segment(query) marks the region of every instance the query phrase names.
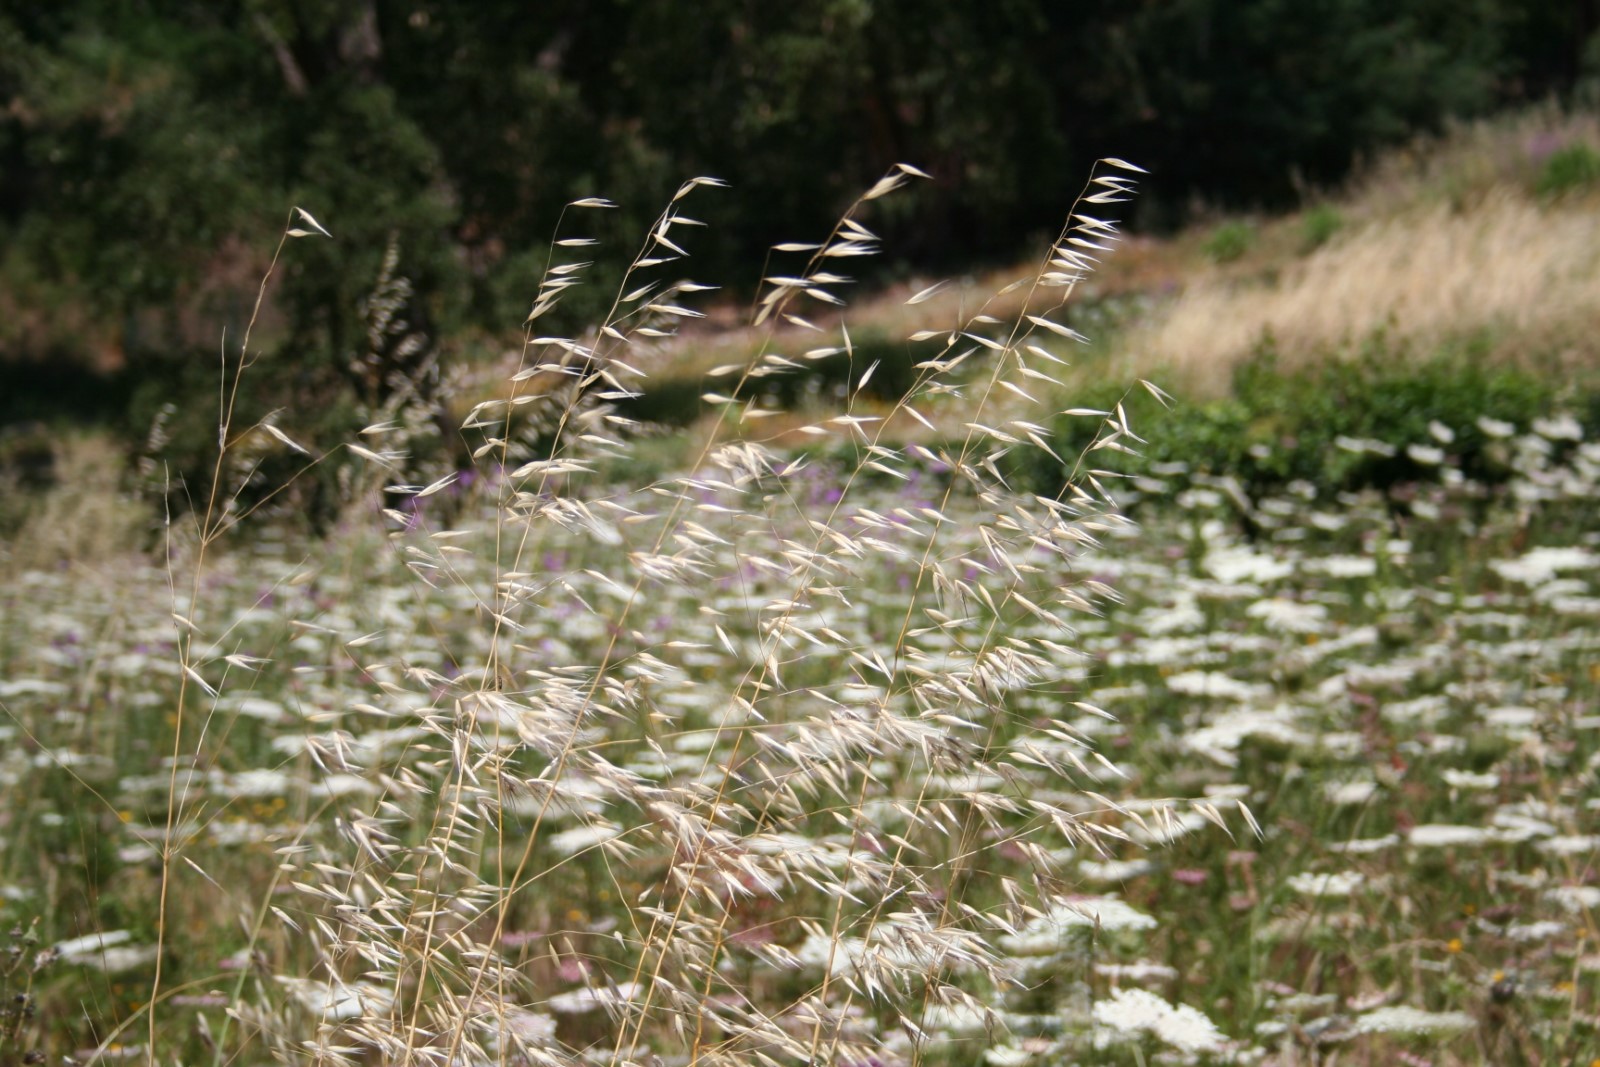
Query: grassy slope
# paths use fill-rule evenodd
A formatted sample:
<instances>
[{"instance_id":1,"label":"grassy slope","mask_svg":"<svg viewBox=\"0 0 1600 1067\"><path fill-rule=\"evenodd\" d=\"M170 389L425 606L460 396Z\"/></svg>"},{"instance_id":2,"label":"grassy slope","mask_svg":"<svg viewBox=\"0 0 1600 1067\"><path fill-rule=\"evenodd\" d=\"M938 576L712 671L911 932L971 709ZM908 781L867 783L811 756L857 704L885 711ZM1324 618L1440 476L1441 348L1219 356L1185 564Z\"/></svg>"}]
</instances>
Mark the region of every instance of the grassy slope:
<instances>
[{"instance_id":1,"label":"grassy slope","mask_svg":"<svg viewBox=\"0 0 1600 1067\"><path fill-rule=\"evenodd\" d=\"M1289 366L1357 350L1380 335L1387 346L1419 356L1470 341L1478 358L1562 375L1600 365L1593 338L1595 288L1600 280L1600 119L1540 111L1467 127L1377 160L1343 191L1313 200L1303 211L1271 218L1228 218L1198 225L1171 238L1130 237L1073 296L1067 319L1096 342L1094 349L1069 348L1064 354L1086 361L1059 392L1064 407L1084 384L1152 378L1174 394L1198 399L1227 392L1230 371L1269 339ZM915 282L860 302L848 311L850 342L868 358L918 350L904 340L918 331L951 330L981 299L998 319L1015 313L1023 294L989 298L1013 278L1027 277L1034 267L953 281L914 307L905 302L934 279ZM844 346L838 330L783 329L770 339L765 331L725 325L739 316L733 309L712 318L723 326L691 328L664 352L652 373L687 398L716 384L705 373L746 361L765 347L805 364L805 352ZM815 391L811 414L833 413L830 390ZM814 320L831 328L837 315ZM774 429L802 420L782 419Z\"/></svg>"}]
</instances>

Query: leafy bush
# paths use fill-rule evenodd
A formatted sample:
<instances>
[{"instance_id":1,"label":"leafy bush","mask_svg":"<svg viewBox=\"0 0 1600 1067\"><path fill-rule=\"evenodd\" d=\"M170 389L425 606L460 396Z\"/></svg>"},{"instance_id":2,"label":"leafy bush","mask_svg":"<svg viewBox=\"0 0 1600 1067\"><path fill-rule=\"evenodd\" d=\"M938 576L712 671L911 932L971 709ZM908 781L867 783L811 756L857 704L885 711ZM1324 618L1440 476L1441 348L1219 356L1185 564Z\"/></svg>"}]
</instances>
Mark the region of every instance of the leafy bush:
<instances>
[{"instance_id":1,"label":"leafy bush","mask_svg":"<svg viewBox=\"0 0 1600 1067\"><path fill-rule=\"evenodd\" d=\"M1561 396L1551 379L1516 367L1485 365L1471 348L1440 351L1420 362L1396 351L1380 335L1354 356L1291 370L1282 367L1270 343L1235 369L1229 396L1193 405L1182 403L1154 418L1155 401L1143 391L1100 385L1083 400L1088 407L1111 411L1120 403L1138 424L1150 427L1138 458L1123 457L1122 469L1181 468L1192 474L1232 477L1254 499L1301 479L1325 496L1363 488L1389 490L1406 483L1437 479L1443 460L1469 478L1493 487L1509 475L1502 449L1484 427L1502 423L1525 430L1561 399L1587 421L1590 431L1600 426L1600 385L1576 382L1571 393ZM1094 444L1082 420L1062 419L1056 426L1072 456ZM1063 468L1053 464L1039 473L1041 488L1054 492Z\"/></svg>"},{"instance_id":2,"label":"leafy bush","mask_svg":"<svg viewBox=\"0 0 1600 1067\"><path fill-rule=\"evenodd\" d=\"M1555 151L1546 159L1537 178L1536 189L1540 195L1555 196L1591 187L1600 182L1600 151L1582 142L1569 145Z\"/></svg>"},{"instance_id":3,"label":"leafy bush","mask_svg":"<svg viewBox=\"0 0 1600 1067\"><path fill-rule=\"evenodd\" d=\"M1215 262L1220 264L1232 262L1240 258L1254 245L1256 237L1255 229L1247 223L1238 221L1230 221L1219 226L1207 237L1202 246L1204 253Z\"/></svg>"},{"instance_id":4,"label":"leafy bush","mask_svg":"<svg viewBox=\"0 0 1600 1067\"><path fill-rule=\"evenodd\" d=\"M1305 212L1302 221L1301 231L1302 247L1305 252L1313 251L1325 244L1345 225L1343 214L1334 206L1323 202Z\"/></svg>"}]
</instances>

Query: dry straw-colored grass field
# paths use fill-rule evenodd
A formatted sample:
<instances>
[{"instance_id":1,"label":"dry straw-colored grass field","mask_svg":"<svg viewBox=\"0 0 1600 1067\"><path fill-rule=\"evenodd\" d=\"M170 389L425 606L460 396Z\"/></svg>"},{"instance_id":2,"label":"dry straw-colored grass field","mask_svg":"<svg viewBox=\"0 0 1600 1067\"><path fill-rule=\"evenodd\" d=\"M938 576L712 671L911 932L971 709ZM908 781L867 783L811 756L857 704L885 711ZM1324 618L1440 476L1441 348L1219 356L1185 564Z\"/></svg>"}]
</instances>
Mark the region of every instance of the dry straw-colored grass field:
<instances>
[{"instance_id":1,"label":"dry straw-colored grass field","mask_svg":"<svg viewBox=\"0 0 1600 1067\"><path fill-rule=\"evenodd\" d=\"M1346 192L1295 218L1274 222L1237 261L1193 271L1162 310L1130 333L1122 345L1125 366L1150 373L1162 368L1197 386L1214 389L1226 382L1226 370L1267 338L1293 359L1316 359L1383 334L1396 346L1426 351L1443 342L1474 337L1487 338L1487 358L1516 362L1593 363L1586 349L1596 324L1596 294L1600 292L1600 213L1592 185L1569 190L1541 189L1538 168L1565 145L1600 143L1594 116L1537 112L1515 121L1463 127L1441 142L1385 157ZM1319 218L1333 223L1325 234L1313 229Z\"/></svg>"}]
</instances>

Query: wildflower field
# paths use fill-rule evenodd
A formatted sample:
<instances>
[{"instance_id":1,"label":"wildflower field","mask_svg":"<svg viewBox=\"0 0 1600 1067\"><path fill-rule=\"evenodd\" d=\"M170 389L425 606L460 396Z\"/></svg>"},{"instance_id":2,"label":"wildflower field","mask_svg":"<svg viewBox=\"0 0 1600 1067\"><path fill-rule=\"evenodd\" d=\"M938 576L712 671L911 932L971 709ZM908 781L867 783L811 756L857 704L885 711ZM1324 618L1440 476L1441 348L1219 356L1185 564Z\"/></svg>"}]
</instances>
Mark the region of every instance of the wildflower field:
<instances>
[{"instance_id":1,"label":"wildflower field","mask_svg":"<svg viewBox=\"0 0 1600 1067\"><path fill-rule=\"evenodd\" d=\"M9 947L0 1051L6 1062L588 1064L1588 1063L1600 1052L1600 829L1600 444L1577 415L1439 421L1408 439L1338 437L1329 462L1406 459L1404 488L1334 488L1300 477L1256 490L1200 461L1139 459L1160 428L1129 425L1124 404L1066 410L1093 431L1082 457L1060 456L1035 402L1077 336L1058 305L1118 236L1092 205L1124 199L1132 167L1109 160L1012 312L977 311L931 341L902 397L887 403L866 391L876 366L852 363L842 402L808 426L761 405L759 383L795 363L772 352L714 372L729 383L691 461L657 474L619 409L635 355L690 311L683 282L633 289L587 340L530 336L507 395L476 404L464 422L476 464L406 481L407 413L379 411L358 444L339 447L353 501L320 537L252 509L248 475L266 444L325 462L280 422L229 428L226 398L251 365L245 348L227 372L214 504L168 520L160 550L9 569L0 593L0 841ZM769 287L760 313L808 329L844 283L829 264L874 250L872 232L852 215ZM680 254L675 199L629 271L642 275ZM1060 463L1060 485L1042 492L1014 464L1027 451ZM554 303L574 272L555 267L533 311ZM901 168L857 206L915 175ZM847 328L825 354L854 357Z\"/></svg>"}]
</instances>

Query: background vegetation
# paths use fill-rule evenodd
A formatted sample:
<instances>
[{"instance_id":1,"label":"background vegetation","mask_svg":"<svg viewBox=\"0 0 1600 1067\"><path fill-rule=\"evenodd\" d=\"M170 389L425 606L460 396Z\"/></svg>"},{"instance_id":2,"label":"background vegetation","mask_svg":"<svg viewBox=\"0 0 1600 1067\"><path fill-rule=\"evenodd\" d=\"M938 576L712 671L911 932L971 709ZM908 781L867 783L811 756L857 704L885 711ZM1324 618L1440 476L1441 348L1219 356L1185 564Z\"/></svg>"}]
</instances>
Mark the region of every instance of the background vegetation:
<instances>
[{"instance_id":1,"label":"background vegetation","mask_svg":"<svg viewBox=\"0 0 1600 1067\"><path fill-rule=\"evenodd\" d=\"M770 243L819 229L892 162L913 160L937 179L877 220L895 255L878 273L1006 260L1064 209L1089 161L1107 153L1138 160L1156 176L1136 223L1160 230L1185 220L1196 205L1278 206L1337 181L1374 149L1513 102L1583 94L1597 18L1593 2L1186 0L1180 3L911 2L846 0L800 5L714 0L686 11L668 0L511 3L256 0L133 3L0 4L0 379L1 419L81 414L124 419L135 440L147 431L159 398L208 383L220 326L241 327L264 263L259 239L289 202L336 221L338 238L290 264L263 325L289 365L262 384L265 408L358 389L348 365L364 334L361 308L392 236L417 297L409 312L416 328L470 351L521 321L563 203L601 193L621 206L591 233L600 240L638 233L685 175L718 174L738 192L703 208L709 227L695 254L707 281L748 291ZM1218 260L1239 255L1249 231L1222 229L1211 247ZM1585 174L1583 158L1563 159L1551 182ZM581 292L567 303L574 323L594 312Z\"/></svg>"},{"instance_id":2,"label":"background vegetation","mask_svg":"<svg viewBox=\"0 0 1600 1067\"><path fill-rule=\"evenodd\" d=\"M0 1062L284 1063L1026 1065L1591 1063L1600 1013L1600 716L1600 442L1600 125L1587 76L1595 3L1082 3L582 4L87 3L40 10L0 2L0 919L12 930L0 977Z\"/></svg>"}]
</instances>

